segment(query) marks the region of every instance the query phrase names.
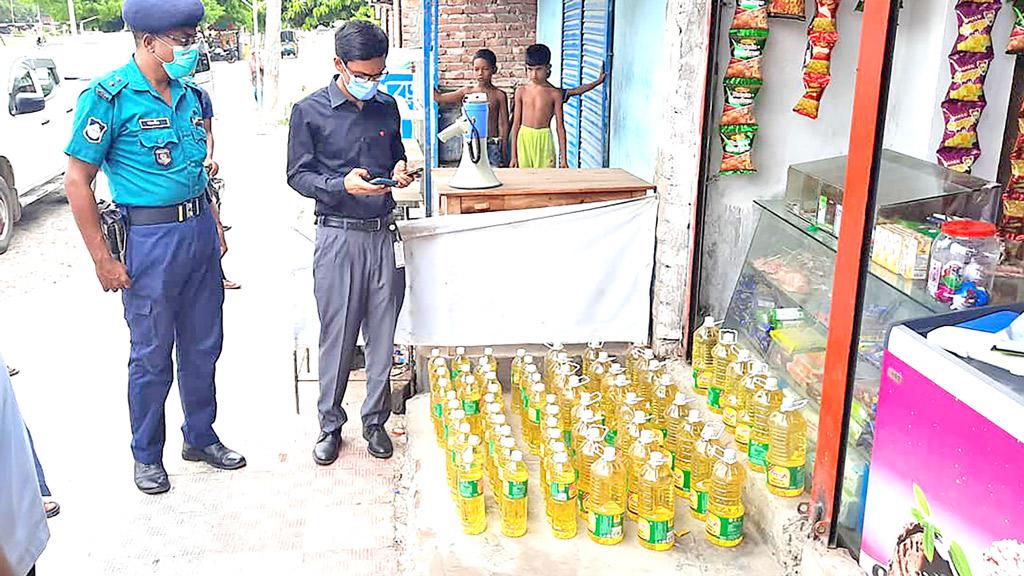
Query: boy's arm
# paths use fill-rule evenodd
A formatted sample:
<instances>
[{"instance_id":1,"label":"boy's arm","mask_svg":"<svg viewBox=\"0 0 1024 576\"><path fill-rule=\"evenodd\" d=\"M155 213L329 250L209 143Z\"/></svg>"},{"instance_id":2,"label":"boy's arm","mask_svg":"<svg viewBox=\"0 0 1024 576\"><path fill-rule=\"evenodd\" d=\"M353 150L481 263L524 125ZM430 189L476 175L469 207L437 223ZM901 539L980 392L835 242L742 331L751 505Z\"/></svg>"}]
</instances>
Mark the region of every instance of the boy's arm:
<instances>
[{"instance_id":1,"label":"boy's arm","mask_svg":"<svg viewBox=\"0 0 1024 576\"><path fill-rule=\"evenodd\" d=\"M449 105L461 103L467 92L467 88L461 88L455 91L446 93L441 93L436 87L434 90L434 98L437 103L441 105Z\"/></svg>"},{"instance_id":2,"label":"boy's arm","mask_svg":"<svg viewBox=\"0 0 1024 576\"><path fill-rule=\"evenodd\" d=\"M568 90L568 94L570 97L574 96L578 96L586 93L603 84L606 79L606 73L603 63L602 68L599 76L597 80Z\"/></svg>"},{"instance_id":3,"label":"boy's arm","mask_svg":"<svg viewBox=\"0 0 1024 576\"><path fill-rule=\"evenodd\" d=\"M522 122L522 111L523 107L522 96L522 88L518 88L515 93L514 100L515 106L511 130L512 138L510 154L510 168L518 168L517 146L518 135Z\"/></svg>"},{"instance_id":4,"label":"boy's arm","mask_svg":"<svg viewBox=\"0 0 1024 576\"><path fill-rule=\"evenodd\" d=\"M559 145L559 151L560 159L559 168L568 168L567 157L567 138L564 123L563 104L560 92L555 90L552 95L554 106L557 133Z\"/></svg>"},{"instance_id":5,"label":"boy's arm","mask_svg":"<svg viewBox=\"0 0 1024 576\"><path fill-rule=\"evenodd\" d=\"M508 144L511 126L510 127L509 109L507 93L501 89L501 96L499 99L499 132L501 153L503 158L508 157Z\"/></svg>"}]
</instances>

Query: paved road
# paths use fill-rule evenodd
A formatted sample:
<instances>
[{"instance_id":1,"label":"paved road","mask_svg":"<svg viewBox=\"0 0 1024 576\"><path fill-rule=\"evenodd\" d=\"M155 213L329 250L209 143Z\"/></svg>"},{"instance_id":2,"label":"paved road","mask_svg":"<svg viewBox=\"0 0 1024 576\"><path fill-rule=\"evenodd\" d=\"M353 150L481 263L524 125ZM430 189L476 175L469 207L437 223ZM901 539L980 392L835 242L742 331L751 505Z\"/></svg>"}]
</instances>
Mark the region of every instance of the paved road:
<instances>
[{"instance_id":1,"label":"paved road","mask_svg":"<svg viewBox=\"0 0 1024 576\"><path fill-rule=\"evenodd\" d=\"M160 497L146 497L134 489L126 397L128 336L118 295L101 292L65 200L55 196L28 208L9 252L0 257L0 346L6 359L23 371L13 382L62 513L51 522L52 540L40 564L40 574L112 575L171 574L372 574L393 573L399 555L393 518L402 453L386 464L368 457L355 422L346 431L347 447L336 466L322 470L311 462L310 451L316 435L315 384L302 384L302 415L296 416L291 361L295 325L312 316L310 204L286 187L284 176L285 127L257 122L245 63L216 65L217 153L226 183L224 220L233 225L225 268L244 289L227 295L225 307L226 341L218 372L219 415L217 429L225 442L248 456L249 468L225 474L179 459L181 406L173 397L167 404L168 439L164 461L172 475L173 491ZM283 63L282 82L289 102L329 80L332 54L329 36L303 46L302 59ZM347 403L356 414L363 390L354 385Z\"/></svg>"}]
</instances>

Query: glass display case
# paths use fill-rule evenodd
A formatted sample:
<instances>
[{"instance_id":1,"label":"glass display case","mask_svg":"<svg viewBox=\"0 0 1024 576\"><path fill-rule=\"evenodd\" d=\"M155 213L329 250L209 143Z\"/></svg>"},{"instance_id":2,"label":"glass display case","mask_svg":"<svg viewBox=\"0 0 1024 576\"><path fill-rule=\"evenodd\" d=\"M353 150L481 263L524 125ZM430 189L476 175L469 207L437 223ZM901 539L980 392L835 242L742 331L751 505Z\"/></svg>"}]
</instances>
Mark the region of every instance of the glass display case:
<instances>
[{"instance_id":1,"label":"glass display case","mask_svg":"<svg viewBox=\"0 0 1024 576\"><path fill-rule=\"evenodd\" d=\"M738 331L740 343L762 359L791 393L809 400L804 410L808 423L807 487L811 486L833 279L837 246L837 224L841 216L844 157L790 166L785 199L755 201L760 217L729 304L724 326ZM881 168L875 224L879 247L896 251L896 260L886 259L887 252L874 249L864 300L852 403L849 417L843 491L839 513L839 539L844 545L858 550L878 394L885 335L891 325L910 319L949 311L949 306L932 299L927 290L926 270L931 239L941 217L967 217L993 221L999 194L994 184L957 173L909 157L885 151ZM892 227L894 240L887 239L881 227Z\"/></svg>"}]
</instances>

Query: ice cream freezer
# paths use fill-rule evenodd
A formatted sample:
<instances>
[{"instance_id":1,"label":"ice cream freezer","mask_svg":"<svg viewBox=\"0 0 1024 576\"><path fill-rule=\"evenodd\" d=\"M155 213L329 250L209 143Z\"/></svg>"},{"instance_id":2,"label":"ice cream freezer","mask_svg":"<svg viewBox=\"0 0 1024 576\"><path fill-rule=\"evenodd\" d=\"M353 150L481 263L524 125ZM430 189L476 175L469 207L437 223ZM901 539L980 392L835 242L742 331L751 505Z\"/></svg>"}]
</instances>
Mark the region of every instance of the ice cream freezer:
<instances>
[{"instance_id":1,"label":"ice cream freezer","mask_svg":"<svg viewBox=\"0 0 1024 576\"><path fill-rule=\"evenodd\" d=\"M1024 378L1003 369L952 354L928 340L928 334L939 327L984 321L999 312L1024 313L1024 303L945 314L895 325L888 335L883 363L870 476L867 486L860 564L871 576L1024 576Z\"/></svg>"}]
</instances>

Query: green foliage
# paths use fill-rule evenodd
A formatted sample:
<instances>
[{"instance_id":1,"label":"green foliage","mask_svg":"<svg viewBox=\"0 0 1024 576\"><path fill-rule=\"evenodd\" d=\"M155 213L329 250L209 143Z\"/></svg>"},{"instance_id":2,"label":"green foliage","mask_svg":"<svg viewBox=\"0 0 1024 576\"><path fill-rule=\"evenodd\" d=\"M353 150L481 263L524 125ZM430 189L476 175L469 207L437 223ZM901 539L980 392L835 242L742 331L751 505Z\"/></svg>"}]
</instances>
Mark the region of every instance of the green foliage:
<instances>
[{"instance_id":1,"label":"green foliage","mask_svg":"<svg viewBox=\"0 0 1024 576\"><path fill-rule=\"evenodd\" d=\"M76 16L79 22L89 18L98 17L86 24L86 30L117 31L124 27L120 16L124 0L74 0ZM251 27L251 11L242 0L203 0L206 11L204 26L226 27L231 24L247 28ZM57 21L67 22L69 18L66 0L39 0L40 11ZM35 3L28 4L31 8L34 21ZM16 8L18 2L26 2L26 0L16 0Z\"/></svg>"},{"instance_id":2,"label":"green foliage","mask_svg":"<svg viewBox=\"0 0 1024 576\"><path fill-rule=\"evenodd\" d=\"M309 30L321 27L332 27L335 22L356 19L361 19L375 22L375 12L366 0L283 0L282 13L282 19L285 27Z\"/></svg>"},{"instance_id":3,"label":"green foliage","mask_svg":"<svg viewBox=\"0 0 1024 576\"><path fill-rule=\"evenodd\" d=\"M930 508L922 489L914 482L913 491L918 507L911 508L911 514L924 531L923 544L923 552L929 563L934 559L936 539L944 537L941 531L932 521ZM950 540L949 549L950 561L958 576L973 576L965 554L960 546L956 541Z\"/></svg>"}]
</instances>

